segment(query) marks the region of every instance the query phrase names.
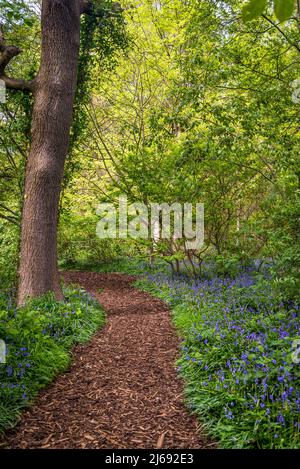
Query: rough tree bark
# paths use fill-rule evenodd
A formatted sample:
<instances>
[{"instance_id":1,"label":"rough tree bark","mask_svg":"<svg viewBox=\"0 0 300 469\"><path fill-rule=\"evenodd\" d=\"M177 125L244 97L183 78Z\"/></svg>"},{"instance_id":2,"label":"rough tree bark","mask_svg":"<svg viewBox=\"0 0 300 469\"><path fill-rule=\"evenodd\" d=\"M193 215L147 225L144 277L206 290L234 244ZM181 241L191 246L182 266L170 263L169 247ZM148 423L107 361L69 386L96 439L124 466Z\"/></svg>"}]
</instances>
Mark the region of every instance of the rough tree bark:
<instances>
[{"instance_id":1,"label":"rough tree bark","mask_svg":"<svg viewBox=\"0 0 300 469\"><path fill-rule=\"evenodd\" d=\"M63 295L59 279L57 260L57 224L59 200L65 160L68 148L73 105L76 87L80 37L80 14L90 12L92 3L82 0L42 0L42 32L41 65L37 78L29 82L5 76L5 69L11 59L21 52L17 47L5 45L4 36L0 34L0 78L5 82L7 87L34 93L34 105L32 119L31 147L26 166L23 210L22 215L18 299L18 305L22 305L30 297L36 297L48 292L54 292L56 299L63 300Z\"/></svg>"},{"instance_id":2,"label":"rough tree bark","mask_svg":"<svg viewBox=\"0 0 300 469\"><path fill-rule=\"evenodd\" d=\"M36 81L35 99L32 120L32 139L30 153L27 161L21 231L21 241L18 296L18 303L23 304L27 296L35 297L49 291L53 291L57 299L64 299L60 284L57 263L57 229L58 207L65 160L68 148L73 105L76 85L80 36L80 13L79 2L67 1L44 0L42 7L42 47L41 66Z\"/></svg>"}]
</instances>

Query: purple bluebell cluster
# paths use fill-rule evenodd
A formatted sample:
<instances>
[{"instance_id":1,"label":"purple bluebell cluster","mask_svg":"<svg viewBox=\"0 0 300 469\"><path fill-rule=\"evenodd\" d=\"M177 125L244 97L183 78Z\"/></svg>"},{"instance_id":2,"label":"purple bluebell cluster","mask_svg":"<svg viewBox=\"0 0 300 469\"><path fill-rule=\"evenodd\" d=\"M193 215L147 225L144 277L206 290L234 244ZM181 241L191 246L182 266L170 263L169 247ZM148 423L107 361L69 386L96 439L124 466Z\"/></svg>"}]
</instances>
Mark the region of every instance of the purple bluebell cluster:
<instances>
[{"instance_id":1,"label":"purple bluebell cluster","mask_svg":"<svg viewBox=\"0 0 300 469\"><path fill-rule=\"evenodd\" d=\"M276 297L270 282L266 279L256 283L252 272L244 271L234 278L226 277L213 277L209 279L189 279L183 276L174 278L165 274L151 274L147 276L148 287L172 305L174 322L182 332L181 355L178 365L187 382L187 392L190 402L197 413L212 424L213 431L227 447L300 447L299 429L300 425L300 365L293 361L292 350L293 341L300 337L299 305L289 301L283 302Z\"/></svg>"}]
</instances>

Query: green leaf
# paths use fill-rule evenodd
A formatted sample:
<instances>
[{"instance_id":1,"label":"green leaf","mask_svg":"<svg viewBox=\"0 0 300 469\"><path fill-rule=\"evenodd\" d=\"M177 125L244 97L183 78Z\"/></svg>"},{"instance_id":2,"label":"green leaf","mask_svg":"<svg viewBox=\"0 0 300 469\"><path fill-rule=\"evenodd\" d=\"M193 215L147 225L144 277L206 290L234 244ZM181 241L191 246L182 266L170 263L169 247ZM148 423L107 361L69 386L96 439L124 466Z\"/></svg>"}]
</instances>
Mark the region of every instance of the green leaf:
<instances>
[{"instance_id":1,"label":"green leaf","mask_svg":"<svg viewBox=\"0 0 300 469\"><path fill-rule=\"evenodd\" d=\"M284 21L288 19L292 16L294 10L295 4L295 0L275 0L274 3L275 10L275 14L279 21Z\"/></svg>"},{"instance_id":2,"label":"green leaf","mask_svg":"<svg viewBox=\"0 0 300 469\"><path fill-rule=\"evenodd\" d=\"M32 18L24 18L24 25L29 26L27 27L32 27L34 24L34 19Z\"/></svg>"},{"instance_id":3,"label":"green leaf","mask_svg":"<svg viewBox=\"0 0 300 469\"><path fill-rule=\"evenodd\" d=\"M1 310L0 313L0 320L6 320L8 316L8 312L4 310Z\"/></svg>"},{"instance_id":4,"label":"green leaf","mask_svg":"<svg viewBox=\"0 0 300 469\"><path fill-rule=\"evenodd\" d=\"M267 0L251 0L243 7L242 12L242 16L244 21L249 21L254 19L258 17L262 14L265 9L267 5Z\"/></svg>"}]
</instances>

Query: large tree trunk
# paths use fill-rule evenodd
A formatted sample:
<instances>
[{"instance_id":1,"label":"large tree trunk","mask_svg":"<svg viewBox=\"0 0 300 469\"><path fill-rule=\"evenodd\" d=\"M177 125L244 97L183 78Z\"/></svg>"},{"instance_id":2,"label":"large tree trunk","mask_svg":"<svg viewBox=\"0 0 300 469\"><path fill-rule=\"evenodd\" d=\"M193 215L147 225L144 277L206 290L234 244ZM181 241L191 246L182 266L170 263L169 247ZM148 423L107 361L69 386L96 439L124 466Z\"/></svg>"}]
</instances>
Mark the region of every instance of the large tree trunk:
<instances>
[{"instance_id":1,"label":"large tree trunk","mask_svg":"<svg viewBox=\"0 0 300 469\"><path fill-rule=\"evenodd\" d=\"M36 297L50 291L54 292L57 299L63 299L59 278L57 262L57 225L59 200L65 160L68 149L73 104L76 86L80 36L80 2L76 0L43 0L42 9L42 48L41 65L35 86L35 98L32 121L32 142L26 168L24 200L22 217L18 301L19 305L23 304L28 297Z\"/></svg>"}]
</instances>

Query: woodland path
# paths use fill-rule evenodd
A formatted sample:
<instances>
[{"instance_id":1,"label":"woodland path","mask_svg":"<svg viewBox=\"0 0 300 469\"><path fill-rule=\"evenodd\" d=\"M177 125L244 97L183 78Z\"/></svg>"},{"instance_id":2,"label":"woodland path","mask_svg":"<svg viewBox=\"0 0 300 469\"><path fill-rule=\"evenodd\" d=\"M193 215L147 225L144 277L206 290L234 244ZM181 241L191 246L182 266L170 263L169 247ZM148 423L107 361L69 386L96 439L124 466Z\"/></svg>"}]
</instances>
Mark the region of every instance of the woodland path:
<instances>
[{"instance_id":1,"label":"woodland path","mask_svg":"<svg viewBox=\"0 0 300 469\"><path fill-rule=\"evenodd\" d=\"M170 311L162 301L133 288L134 277L120 274L104 274L72 271L62 274L66 283L76 283L93 293L105 309L107 316L107 325L97 332L89 343L75 347L71 366L69 371L59 376L48 388L41 392L34 406L24 413L22 420L13 432L9 434L6 441L9 448L131 448L168 448L211 448L215 446L201 433L196 420L186 409L183 402L183 384L176 374L175 363L178 352L178 339L170 321Z\"/></svg>"}]
</instances>

